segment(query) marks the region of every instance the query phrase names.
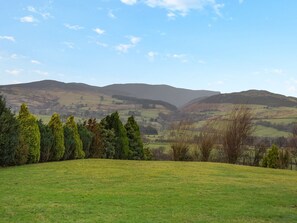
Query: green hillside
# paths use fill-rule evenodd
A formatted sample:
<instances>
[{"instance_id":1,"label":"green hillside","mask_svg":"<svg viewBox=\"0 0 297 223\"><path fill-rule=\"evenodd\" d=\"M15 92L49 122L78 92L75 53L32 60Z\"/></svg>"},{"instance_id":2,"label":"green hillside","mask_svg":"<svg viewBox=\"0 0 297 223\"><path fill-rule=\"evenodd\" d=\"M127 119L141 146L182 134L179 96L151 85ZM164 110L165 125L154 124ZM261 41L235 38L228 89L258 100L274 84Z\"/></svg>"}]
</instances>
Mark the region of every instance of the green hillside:
<instances>
[{"instance_id":1,"label":"green hillside","mask_svg":"<svg viewBox=\"0 0 297 223\"><path fill-rule=\"evenodd\" d=\"M77 161L56 162L0 169L0 204L0 222L241 222L297 222L297 172L212 163L176 162L151 162L104 160L80 160Z\"/></svg>"}]
</instances>

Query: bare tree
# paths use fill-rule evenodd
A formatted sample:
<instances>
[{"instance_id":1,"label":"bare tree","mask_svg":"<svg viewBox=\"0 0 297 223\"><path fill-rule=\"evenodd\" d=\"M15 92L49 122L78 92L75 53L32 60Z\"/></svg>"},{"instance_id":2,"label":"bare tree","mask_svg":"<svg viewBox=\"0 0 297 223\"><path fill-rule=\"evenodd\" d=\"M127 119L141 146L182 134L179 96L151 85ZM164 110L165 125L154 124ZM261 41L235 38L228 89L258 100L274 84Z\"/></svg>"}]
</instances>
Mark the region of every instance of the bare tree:
<instances>
[{"instance_id":1,"label":"bare tree","mask_svg":"<svg viewBox=\"0 0 297 223\"><path fill-rule=\"evenodd\" d=\"M227 117L227 120L225 120L222 129L221 129L223 149L229 163L236 163L238 159L243 153L243 146L248 137L252 134L255 129L253 123L253 116L250 109L243 105L239 106L234 106L231 112Z\"/></svg>"},{"instance_id":2,"label":"bare tree","mask_svg":"<svg viewBox=\"0 0 297 223\"><path fill-rule=\"evenodd\" d=\"M216 122L213 118L212 120L208 120L204 126L202 127L198 137L195 143L200 151L201 155L201 160L207 162L209 159L212 149L213 149L216 142L217 136L217 130L213 127L215 127Z\"/></svg>"},{"instance_id":3,"label":"bare tree","mask_svg":"<svg viewBox=\"0 0 297 223\"><path fill-rule=\"evenodd\" d=\"M192 125L190 122L186 121L180 121L176 123L171 124L170 131L169 139L171 143L170 144L173 154L173 160L178 161L182 161L187 160L191 157L189 157L189 152L191 144L193 140L193 136Z\"/></svg>"}]
</instances>

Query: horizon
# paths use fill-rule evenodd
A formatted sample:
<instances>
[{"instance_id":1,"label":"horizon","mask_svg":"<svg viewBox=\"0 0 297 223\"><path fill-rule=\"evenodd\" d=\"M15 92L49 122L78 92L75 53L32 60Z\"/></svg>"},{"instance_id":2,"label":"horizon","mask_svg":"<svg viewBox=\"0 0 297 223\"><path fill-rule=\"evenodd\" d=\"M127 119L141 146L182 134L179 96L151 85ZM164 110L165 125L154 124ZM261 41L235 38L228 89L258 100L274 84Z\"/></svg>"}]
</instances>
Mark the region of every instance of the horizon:
<instances>
[{"instance_id":1,"label":"horizon","mask_svg":"<svg viewBox=\"0 0 297 223\"><path fill-rule=\"evenodd\" d=\"M63 82L84 83L89 85L101 87L113 84L140 83L155 85L166 85L178 88L197 90L208 90L229 93L250 90L264 90L283 95L297 97L297 82L296 46L297 32L294 28L297 23L297 17L295 10L297 2L292 0L286 2L265 0L258 2L247 0L213 0L141 1L137 0L99 1L90 1L86 4L75 2L45 0L37 2L30 0L21 1L15 0L3 3L0 12L0 85L25 83L49 79Z\"/></svg>"}]
</instances>

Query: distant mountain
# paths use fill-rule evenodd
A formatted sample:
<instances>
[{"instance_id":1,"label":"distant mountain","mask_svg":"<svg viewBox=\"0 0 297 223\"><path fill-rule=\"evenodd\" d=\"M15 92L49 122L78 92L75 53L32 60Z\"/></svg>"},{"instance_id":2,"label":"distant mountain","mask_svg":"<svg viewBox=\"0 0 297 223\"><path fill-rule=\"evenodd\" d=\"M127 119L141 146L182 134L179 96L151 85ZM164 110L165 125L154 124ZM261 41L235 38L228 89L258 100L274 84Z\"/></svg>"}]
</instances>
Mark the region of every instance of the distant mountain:
<instances>
[{"instance_id":1,"label":"distant mountain","mask_svg":"<svg viewBox=\"0 0 297 223\"><path fill-rule=\"evenodd\" d=\"M160 85L138 84L114 84L101 88L107 93L111 93L115 95L121 95L123 96L139 98L155 100L160 100L169 103L178 107L182 106L194 99L207 97L220 94L220 92L203 90L192 90L180 88L176 88L171 86L165 85Z\"/></svg>"},{"instance_id":2,"label":"distant mountain","mask_svg":"<svg viewBox=\"0 0 297 223\"><path fill-rule=\"evenodd\" d=\"M247 91L216 95L201 99L201 98L196 99L188 103L185 107L190 108L190 107L194 108L196 106L194 105L205 104L227 104L225 103L234 104L248 104L263 105L271 107L296 107L297 105L297 98L291 97L287 97L283 95L272 93L267 91L259 90L249 90Z\"/></svg>"}]
</instances>

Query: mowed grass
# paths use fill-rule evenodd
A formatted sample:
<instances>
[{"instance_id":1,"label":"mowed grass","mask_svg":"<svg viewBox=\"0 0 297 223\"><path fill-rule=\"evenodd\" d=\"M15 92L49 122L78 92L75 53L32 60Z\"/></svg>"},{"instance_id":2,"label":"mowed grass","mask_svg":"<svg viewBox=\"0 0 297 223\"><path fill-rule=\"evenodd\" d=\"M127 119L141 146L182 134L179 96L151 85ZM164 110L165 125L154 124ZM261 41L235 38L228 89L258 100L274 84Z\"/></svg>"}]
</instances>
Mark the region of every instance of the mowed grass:
<instances>
[{"instance_id":1,"label":"mowed grass","mask_svg":"<svg viewBox=\"0 0 297 223\"><path fill-rule=\"evenodd\" d=\"M0 169L0 222L241 222L297 222L297 171L277 170L224 164L189 162L176 162L101 160L91 159L93 160L83 160L47 163Z\"/></svg>"}]
</instances>

